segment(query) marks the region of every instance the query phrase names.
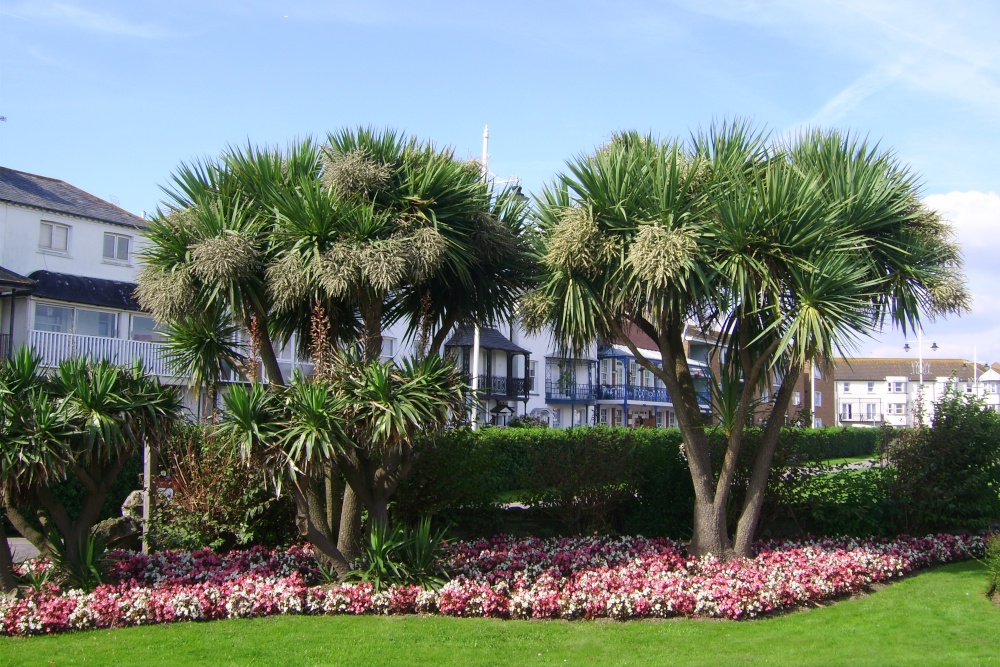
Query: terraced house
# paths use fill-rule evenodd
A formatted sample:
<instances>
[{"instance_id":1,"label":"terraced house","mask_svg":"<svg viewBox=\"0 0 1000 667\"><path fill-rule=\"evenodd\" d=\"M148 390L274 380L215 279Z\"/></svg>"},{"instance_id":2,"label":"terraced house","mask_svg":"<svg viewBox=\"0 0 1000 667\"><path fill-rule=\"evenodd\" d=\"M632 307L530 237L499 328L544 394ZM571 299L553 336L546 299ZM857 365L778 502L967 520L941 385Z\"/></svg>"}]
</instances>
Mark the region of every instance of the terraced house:
<instances>
[{"instance_id":1,"label":"terraced house","mask_svg":"<svg viewBox=\"0 0 1000 667\"><path fill-rule=\"evenodd\" d=\"M137 265L136 255L142 246L145 220L61 180L0 167L0 328L3 354L20 345L29 345L41 355L44 365L51 367L68 358L78 356L105 358L121 363L142 359L148 370L164 377L170 375L160 353L161 343L153 319L141 311L133 295Z\"/></svg>"}]
</instances>

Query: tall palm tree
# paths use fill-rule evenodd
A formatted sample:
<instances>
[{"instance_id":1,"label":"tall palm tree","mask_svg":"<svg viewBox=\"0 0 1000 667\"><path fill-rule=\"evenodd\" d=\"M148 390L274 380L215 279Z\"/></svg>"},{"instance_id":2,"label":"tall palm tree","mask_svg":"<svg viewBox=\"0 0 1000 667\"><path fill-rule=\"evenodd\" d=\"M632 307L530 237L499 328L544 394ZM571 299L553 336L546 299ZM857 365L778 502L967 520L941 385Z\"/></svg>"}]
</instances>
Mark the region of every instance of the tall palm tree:
<instances>
[{"instance_id":1,"label":"tall palm tree","mask_svg":"<svg viewBox=\"0 0 1000 667\"><path fill-rule=\"evenodd\" d=\"M542 235L538 251L544 274L538 291L526 298L523 311L532 325L549 324L565 346L579 348L597 339L617 338L630 347L638 362L661 379L669 391L682 432L696 497L692 552L725 556L749 554L778 437L796 380L807 361L833 355L886 324L918 327L922 316L961 312L967 305L959 252L950 239L950 229L920 203L916 178L890 154L838 132L810 132L786 142L773 142L747 122L720 123L684 142L624 132L592 154L575 159L540 196L538 220ZM729 434L724 459L713 468L694 379L685 354L684 332L690 322L719 337L729 396ZM747 420L760 388L781 377L734 538L729 534L726 510ZM638 328L657 343L663 366L656 365L625 334L630 325Z\"/></svg>"}]
</instances>

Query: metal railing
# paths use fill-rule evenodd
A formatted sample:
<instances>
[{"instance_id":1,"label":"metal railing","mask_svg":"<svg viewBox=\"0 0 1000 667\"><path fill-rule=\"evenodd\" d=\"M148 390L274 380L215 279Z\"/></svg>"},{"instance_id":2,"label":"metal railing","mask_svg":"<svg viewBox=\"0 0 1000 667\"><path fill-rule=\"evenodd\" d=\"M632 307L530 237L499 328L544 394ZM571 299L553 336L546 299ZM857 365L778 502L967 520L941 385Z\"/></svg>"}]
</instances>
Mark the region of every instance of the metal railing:
<instances>
[{"instance_id":1,"label":"metal railing","mask_svg":"<svg viewBox=\"0 0 1000 667\"><path fill-rule=\"evenodd\" d=\"M10 334L0 334L0 359L9 359L12 353L11 344L11 339Z\"/></svg>"},{"instance_id":2,"label":"metal railing","mask_svg":"<svg viewBox=\"0 0 1000 667\"><path fill-rule=\"evenodd\" d=\"M547 401L594 401L597 397L597 388L590 384L565 383L557 381L550 380L546 382L546 388L545 392Z\"/></svg>"},{"instance_id":3,"label":"metal railing","mask_svg":"<svg viewBox=\"0 0 1000 667\"><path fill-rule=\"evenodd\" d=\"M647 387L628 385L601 385L595 388L598 393L597 398L605 400L626 400L640 402L670 403L671 399L666 388Z\"/></svg>"},{"instance_id":4,"label":"metal railing","mask_svg":"<svg viewBox=\"0 0 1000 667\"><path fill-rule=\"evenodd\" d=\"M479 375L479 389L480 393L486 396L509 397L523 397L527 395L529 386L531 382L530 378L513 378L483 375ZM471 380L470 376L463 376L466 382L471 384Z\"/></svg>"},{"instance_id":5,"label":"metal railing","mask_svg":"<svg viewBox=\"0 0 1000 667\"><path fill-rule=\"evenodd\" d=\"M83 357L107 360L117 364L129 364L139 358L148 373L163 376L171 376L172 374L162 352L163 343L40 331L30 331L30 345L41 357L43 366L54 367L63 361L74 358Z\"/></svg>"}]
</instances>

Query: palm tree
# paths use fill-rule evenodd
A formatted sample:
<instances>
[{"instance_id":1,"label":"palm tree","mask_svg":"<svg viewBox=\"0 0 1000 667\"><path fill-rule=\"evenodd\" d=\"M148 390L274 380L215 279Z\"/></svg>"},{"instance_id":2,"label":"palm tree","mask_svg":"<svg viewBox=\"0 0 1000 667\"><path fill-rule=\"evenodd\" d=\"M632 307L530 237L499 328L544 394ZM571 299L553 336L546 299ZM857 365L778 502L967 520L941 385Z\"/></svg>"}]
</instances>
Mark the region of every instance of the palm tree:
<instances>
[{"instance_id":1,"label":"palm tree","mask_svg":"<svg viewBox=\"0 0 1000 667\"><path fill-rule=\"evenodd\" d=\"M169 435L172 423L179 418L180 401L174 388L161 386L156 378L145 374L140 364L124 368L105 361L74 360L63 362L50 378L41 372L39 357L24 349L11 360L0 365L0 448L0 496L12 525L44 555L59 556L70 571L79 570L84 550L108 493L129 457L145 445L155 449ZM87 493L81 508L74 516L52 492L52 486L71 475L81 482Z\"/></svg>"},{"instance_id":2,"label":"palm tree","mask_svg":"<svg viewBox=\"0 0 1000 667\"><path fill-rule=\"evenodd\" d=\"M271 471L277 485L288 482L297 506L297 528L333 566L341 579L347 576L356 554L345 553L323 508L320 487L328 463L337 462L355 495L368 511L372 525L386 525L389 498L412 465L414 441L417 435L442 428L451 414L463 406L463 392L454 365L430 355L398 366L376 360L367 362L348 352L335 357L331 366L312 378L296 377L287 388L236 385L223 397L227 409L220 433L234 440L247 458L255 458Z\"/></svg>"},{"instance_id":3,"label":"palm tree","mask_svg":"<svg viewBox=\"0 0 1000 667\"><path fill-rule=\"evenodd\" d=\"M305 350L316 345L312 316L318 305L329 323L324 334L333 347L361 344L366 362L378 361L382 350L382 330L396 322L407 321L409 335L419 337L430 352L438 352L455 324L488 322L509 317L533 272L524 226L525 206L510 188L494 192L492 185L482 181L478 165L456 159L453 152L391 132L363 128L331 134L322 148L307 140L285 151L245 149L228 151L220 160L181 166L168 193L167 212L149 225L150 246L143 258L148 265L140 279L139 299L161 321L178 324L218 303L246 329L261 332L253 339L270 383L285 384L274 353L274 343L286 344L295 334ZM348 542L356 541L362 503L348 484L342 506L342 551L353 552Z\"/></svg>"},{"instance_id":4,"label":"palm tree","mask_svg":"<svg viewBox=\"0 0 1000 667\"><path fill-rule=\"evenodd\" d=\"M218 396L218 387L227 371L240 369L246 357L236 342L239 331L225 307L216 303L208 306L206 310L168 323L165 332L164 356L171 369L177 376L186 378L198 402L198 417L204 419L214 419Z\"/></svg>"},{"instance_id":5,"label":"palm tree","mask_svg":"<svg viewBox=\"0 0 1000 667\"><path fill-rule=\"evenodd\" d=\"M544 273L540 289L525 300L524 312L533 326L549 323L565 346L579 348L597 339L618 339L630 347L638 363L662 379L670 393L684 441L696 497L693 553L725 556L749 554L776 444L795 382L807 361L830 357L884 324L918 327L922 316L961 312L967 305L959 255L946 224L919 202L916 178L891 155L838 132L810 132L786 142L772 142L748 123L720 123L682 143L629 132L621 134L592 154L576 159L541 195L538 220L542 235L538 251ZM702 412L684 346L685 327L691 322L718 337L728 396L729 435L724 459L712 468ZM729 533L726 509L747 420L758 392L774 378L781 378L733 540ZM625 334L633 325L656 341L663 365L657 367Z\"/></svg>"}]
</instances>

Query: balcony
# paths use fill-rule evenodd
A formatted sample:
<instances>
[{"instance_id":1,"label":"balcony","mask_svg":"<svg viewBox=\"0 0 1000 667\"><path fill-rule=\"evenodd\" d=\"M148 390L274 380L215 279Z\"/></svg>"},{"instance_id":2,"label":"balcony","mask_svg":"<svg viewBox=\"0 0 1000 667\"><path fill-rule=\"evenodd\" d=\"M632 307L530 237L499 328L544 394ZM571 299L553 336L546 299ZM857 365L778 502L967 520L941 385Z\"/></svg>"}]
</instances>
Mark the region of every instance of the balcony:
<instances>
[{"instance_id":1,"label":"balcony","mask_svg":"<svg viewBox=\"0 0 1000 667\"><path fill-rule=\"evenodd\" d=\"M61 362L73 358L84 357L107 360L117 364L130 364L136 359L140 359L148 373L168 377L173 375L168 366L162 352L162 343L93 336L88 336L40 331L30 331L30 345L41 358L43 367L56 367Z\"/></svg>"},{"instance_id":2,"label":"balcony","mask_svg":"<svg viewBox=\"0 0 1000 667\"><path fill-rule=\"evenodd\" d=\"M478 386L479 393L485 398L516 398L523 399L527 397L531 380L524 378L514 378L480 375ZM471 386L471 379L469 375L463 374L463 380Z\"/></svg>"},{"instance_id":3,"label":"balcony","mask_svg":"<svg viewBox=\"0 0 1000 667\"><path fill-rule=\"evenodd\" d=\"M597 388L590 384L573 384L550 380L546 382L546 402L555 402L592 403L597 397Z\"/></svg>"},{"instance_id":4,"label":"balcony","mask_svg":"<svg viewBox=\"0 0 1000 667\"><path fill-rule=\"evenodd\" d=\"M839 421L842 423L846 422L857 423L881 423L884 419L880 400L866 400L860 399L851 401L840 401L838 408Z\"/></svg>"},{"instance_id":5,"label":"balcony","mask_svg":"<svg viewBox=\"0 0 1000 667\"><path fill-rule=\"evenodd\" d=\"M672 403L666 388L645 387L628 385L601 385L595 388L597 392L596 398L603 400L626 401L641 403Z\"/></svg>"}]
</instances>

